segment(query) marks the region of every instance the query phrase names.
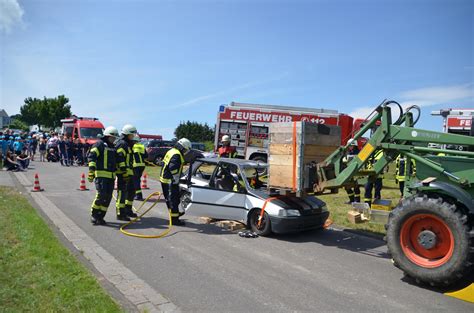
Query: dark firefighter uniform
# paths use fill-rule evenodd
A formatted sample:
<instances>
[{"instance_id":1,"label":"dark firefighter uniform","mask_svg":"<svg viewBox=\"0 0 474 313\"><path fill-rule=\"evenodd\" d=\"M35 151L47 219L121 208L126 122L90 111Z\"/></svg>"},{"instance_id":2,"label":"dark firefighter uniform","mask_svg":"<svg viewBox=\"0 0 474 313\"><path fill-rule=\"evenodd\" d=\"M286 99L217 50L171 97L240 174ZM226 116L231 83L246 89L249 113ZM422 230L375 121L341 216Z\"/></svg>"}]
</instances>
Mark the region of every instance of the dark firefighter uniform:
<instances>
[{"instance_id":1,"label":"dark firefighter uniform","mask_svg":"<svg viewBox=\"0 0 474 313\"><path fill-rule=\"evenodd\" d=\"M106 214L109 205L111 201L114 189L114 185L116 166L116 153L112 143L110 144L99 139L90 150L88 156L89 180L92 181L95 177L95 184L97 192L91 208L92 222L95 224L106 224L103 219Z\"/></svg>"},{"instance_id":2,"label":"dark firefighter uniform","mask_svg":"<svg viewBox=\"0 0 474 313\"><path fill-rule=\"evenodd\" d=\"M369 206L371 205L373 200L372 197L372 189L375 189L374 199L381 199L381 192L383 185L383 179L384 175L383 174L379 174L376 179L375 182L369 180L365 185L365 187L364 202L369 204ZM375 152L375 153L371 158L370 162L367 165L367 169L372 169L375 163L383 156L383 150L379 150Z\"/></svg>"},{"instance_id":3,"label":"dark firefighter uniform","mask_svg":"<svg viewBox=\"0 0 474 313\"><path fill-rule=\"evenodd\" d=\"M237 153L235 147L228 145L224 146L221 146L218 150L219 157L226 158L235 158L237 157Z\"/></svg>"},{"instance_id":4,"label":"dark firefighter uniform","mask_svg":"<svg viewBox=\"0 0 474 313\"><path fill-rule=\"evenodd\" d=\"M162 186L162 190L165 197L168 209L171 211L172 223L175 224L184 223L179 221L179 203L180 199L179 192L179 178L182 172L183 166L185 162L183 155L177 148L171 148L166 154L163 160L163 166L160 177L160 181Z\"/></svg>"},{"instance_id":5,"label":"dark firefighter uniform","mask_svg":"<svg viewBox=\"0 0 474 313\"><path fill-rule=\"evenodd\" d=\"M116 203L117 219L122 220L129 220L129 217L136 217L136 214L132 210L134 195L134 190L132 178L133 178L133 153L128 142L124 138L120 138L116 143L117 161L117 199Z\"/></svg>"},{"instance_id":6,"label":"dark firefighter uniform","mask_svg":"<svg viewBox=\"0 0 474 313\"><path fill-rule=\"evenodd\" d=\"M136 142L133 146L133 173L134 171L133 180L135 192L135 200L143 200L143 196L141 188L141 178L143 174L145 167L145 160L147 157L147 153L144 145L140 142Z\"/></svg>"},{"instance_id":7,"label":"dark firefighter uniform","mask_svg":"<svg viewBox=\"0 0 474 313\"><path fill-rule=\"evenodd\" d=\"M360 188L357 184L354 188L349 187L345 187L345 190L349 198L349 203L347 204L350 204L354 202L360 202L361 199L360 194ZM349 157L345 160L345 164L346 163L350 162L352 158L358 154L360 152L357 146L353 146L351 150L349 150L347 154L348 156Z\"/></svg>"},{"instance_id":8,"label":"dark firefighter uniform","mask_svg":"<svg viewBox=\"0 0 474 313\"><path fill-rule=\"evenodd\" d=\"M406 176L412 176L416 175L416 165L415 160L411 159L411 167L410 172L407 171L409 171L405 157L401 155L399 155L396 159L396 181L399 185L399 189L401 194L401 196L403 196L404 186L405 186Z\"/></svg>"}]
</instances>

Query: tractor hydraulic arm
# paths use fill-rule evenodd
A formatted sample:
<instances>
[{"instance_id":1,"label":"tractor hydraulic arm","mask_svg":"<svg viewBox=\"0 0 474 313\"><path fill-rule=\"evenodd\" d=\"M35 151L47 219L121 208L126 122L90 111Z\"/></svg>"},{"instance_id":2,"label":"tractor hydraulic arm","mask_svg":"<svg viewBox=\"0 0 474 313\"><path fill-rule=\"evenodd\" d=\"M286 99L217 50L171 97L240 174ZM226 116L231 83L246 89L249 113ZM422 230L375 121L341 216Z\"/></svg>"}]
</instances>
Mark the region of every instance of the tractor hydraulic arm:
<instances>
[{"instance_id":1,"label":"tractor hydraulic arm","mask_svg":"<svg viewBox=\"0 0 474 313\"><path fill-rule=\"evenodd\" d=\"M441 165L424 157L424 155L441 153L452 154L469 157L474 157L474 152L428 148L428 143L465 145L474 146L474 137L443 133L413 128L419 116L419 107L411 107L404 113L400 105L394 101L387 101L378 106L366 121L364 125L354 136L353 140L358 140L370 129L375 130L367 142L358 154L348 162L342 161L347 157L347 153L350 143L336 150L322 162L317 165L317 182L314 186L315 192L320 193L325 190L351 186L356 183L354 178L361 176L374 177L379 174L400 154L404 155L409 160L413 159L428 166L438 173L443 174L460 184L462 180L446 171ZM400 115L396 121L392 123L391 106L394 104L399 107ZM411 112L414 108L418 109L418 116L416 121L413 120L413 113ZM373 157L377 151L381 151L382 155L374 161ZM407 165L412 163L407 160ZM370 168L366 165L370 164Z\"/></svg>"}]
</instances>

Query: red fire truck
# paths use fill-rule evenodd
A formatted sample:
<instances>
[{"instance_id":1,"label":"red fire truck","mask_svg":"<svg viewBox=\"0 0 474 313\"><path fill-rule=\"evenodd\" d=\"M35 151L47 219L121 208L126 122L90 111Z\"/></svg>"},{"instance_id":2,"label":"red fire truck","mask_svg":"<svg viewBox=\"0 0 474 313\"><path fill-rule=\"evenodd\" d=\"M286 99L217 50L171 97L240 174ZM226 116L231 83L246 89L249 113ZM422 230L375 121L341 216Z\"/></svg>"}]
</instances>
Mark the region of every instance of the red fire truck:
<instances>
[{"instance_id":1,"label":"red fire truck","mask_svg":"<svg viewBox=\"0 0 474 313\"><path fill-rule=\"evenodd\" d=\"M457 134L470 136L474 136L474 109L440 109L442 110L432 111L430 115L437 116L443 116L443 130L444 132ZM453 149L464 150L468 147L462 146L456 146L452 145L447 147Z\"/></svg>"},{"instance_id":2,"label":"red fire truck","mask_svg":"<svg viewBox=\"0 0 474 313\"><path fill-rule=\"evenodd\" d=\"M268 128L270 123L275 122L308 121L321 124L338 125L341 127L341 144L345 144L351 135L353 122L353 118L345 114L340 113L336 110L319 109L283 106L251 104L231 102L228 106L221 105L217 117L215 141L215 148L219 146L222 136L227 135L231 136L231 145L235 146L239 157L251 160L267 161L269 137L268 136Z\"/></svg>"},{"instance_id":3,"label":"red fire truck","mask_svg":"<svg viewBox=\"0 0 474 313\"><path fill-rule=\"evenodd\" d=\"M96 142L99 135L102 135L104 129L104 125L96 118L82 117L78 117L74 116L69 118L63 119L61 120L62 124L62 129L61 133L69 137L75 138L79 138L82 143L88 143L92 144Z\"/></svg>"}]
</instances>

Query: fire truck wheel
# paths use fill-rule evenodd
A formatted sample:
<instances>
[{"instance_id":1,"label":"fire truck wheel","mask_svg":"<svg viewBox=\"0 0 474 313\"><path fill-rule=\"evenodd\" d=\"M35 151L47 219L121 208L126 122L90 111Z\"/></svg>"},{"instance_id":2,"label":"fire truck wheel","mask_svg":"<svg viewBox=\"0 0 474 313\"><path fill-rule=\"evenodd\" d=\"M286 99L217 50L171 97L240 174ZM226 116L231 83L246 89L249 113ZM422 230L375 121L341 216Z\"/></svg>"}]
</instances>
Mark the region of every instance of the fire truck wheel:
<instances>
[{"instance_id":1,"label":"fire truck wheel","mask_svg":"<svg viewBox=\"0 0 474 313\"><path fill-rule=\"evenodd\" d=\"M472 222L469 221L468 216L453 204L447 203L441 198L430 198L426 195L418 195L403 200L391 213L387 226L387 245L394 261L400 269L419 283L427 283L433 286L445 286L450 285L464 277L473 269L474 259L474 232Z\"/></svg>"}]
</instances>

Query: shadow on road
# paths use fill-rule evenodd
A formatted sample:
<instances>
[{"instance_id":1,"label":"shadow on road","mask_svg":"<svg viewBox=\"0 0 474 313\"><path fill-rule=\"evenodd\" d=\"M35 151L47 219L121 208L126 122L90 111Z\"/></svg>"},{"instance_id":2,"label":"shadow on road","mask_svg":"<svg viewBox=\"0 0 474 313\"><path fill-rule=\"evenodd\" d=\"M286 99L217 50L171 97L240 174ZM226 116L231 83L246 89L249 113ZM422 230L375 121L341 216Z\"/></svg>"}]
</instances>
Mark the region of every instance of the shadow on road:
<instances>
[{"instance_id":1,"label":"shadow on road","mask_svg":"<svg viewBox=\"0 0 474 313\"><path fill-rule=\"evenodd\" d=\"M375 238L363 236L339 230L329 229L322 230L318 230L293 234L283 235L275 235L271 237L274 239L297 243L301 243L314 242L326 246L335 247L375 257L389 259L390 257L383 241Z\"/></svg>"},{"instance_id":2,"label":"shadow on road","mask_svg":"<svg viewBox=\"0 0 474 313\"><path fill-rule=\"evenodd\" d=\"M440 293L444 293L457 291L465 288L474 283L474 271L467 275L469 276L463 278L458 282L448 287L440 286L433 286L416 282L416 280L409 276L405 275L401 280L406 283L415 286L419 287L435 292Z\"/></svg>"},{"instance_id":3,"label":"shadow on road","mask_svg":"<svg viewBox=\"0 0 474 313\"><path fill-rule=\"evenodd\" d=\"M168 220L162 218L150 216L150 217L145 216L137 222L130 225L125 228L129 231L133 231L136 230L144 234L150 235L154 233L158 234L162 232L168 228ZM235 235L235 233L230 231L226 230L214 225L202 224L194 223L188 220L185 220L187 226L176 228L178 227L173 227L172 232L165 237L170 237L176 235L174 234L192 232L205 234L210 235ZM126 222L111 222L107 221L106 227L110 227L118 229ZM144 230L148 230L148 232L144 232Z\"/></svg>"},{"instance_id":4,"label":"shadow on road","mask_svg":"<svg viewBox=\"0 0 474 313\"><path fill-rule=\"evenodd\" d=\"M275 235L271 236L272 239L298 243L303 243L312 242L326 246L335 247L379 258L390 258L389 254L386 252L385 243L381 240L374 238L358 235L343 231L330 229L283 235ZM173 236L179 233L190 232L211 235L236 235L236 233L211 224L194 223L189 220L185 220L187 226L183 227L173 227L172 233L166 236L168 237ZM145 217L135 223L127 226L127 230L132 231L136 230L140 233L148 234L161 232L168 228L168 219L151 216ZM109 221L108 226L111 227L119 228L124 224L118 223L110 223Z\"/></svg>"}]
</instances>

